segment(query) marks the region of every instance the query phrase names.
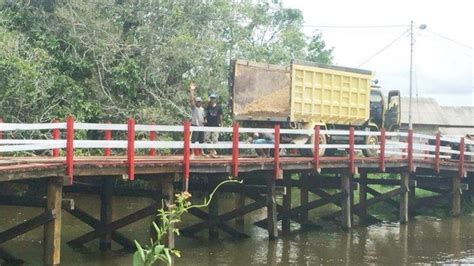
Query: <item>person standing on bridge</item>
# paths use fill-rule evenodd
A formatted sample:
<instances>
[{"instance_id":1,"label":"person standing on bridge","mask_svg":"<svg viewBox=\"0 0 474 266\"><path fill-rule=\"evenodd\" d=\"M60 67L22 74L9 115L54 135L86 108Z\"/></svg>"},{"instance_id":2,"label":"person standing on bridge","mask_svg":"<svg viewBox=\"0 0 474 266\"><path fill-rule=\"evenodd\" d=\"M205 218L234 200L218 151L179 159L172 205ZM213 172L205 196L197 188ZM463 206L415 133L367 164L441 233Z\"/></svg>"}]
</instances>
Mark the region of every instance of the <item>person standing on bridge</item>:
<instances>
[{"instance_id":1,"label":"person standing on bridge","mask_svg":"<svg viewBox=\"0 0 474 266\"><path fill-rule=\"evenodd\" d=\"M190 89L190 100L192 111L191 125L200 127L204 126L205 122L205 110L202 105L202 101L201 97L195 97L194 93L196 89L196 86L194 82L191 82L189 89ZM204 132L200 131L192 132L191 143L204 143ZM202 153L201 149L194 149L192 155L193 156Z\"/></svg>"},{"instance_id":2,"label":"person standing on bridge","mask_svg":"<svg viewBox=\"0 0 474 266\"><path fill-rule=\"evenodd\" d=\"M223 112L221 106L217 102L217 95L213 93L209 96L209 101L206 110L206 126L211 127L218 127L222 126L223 118ZM205 132L205 142L214 144L218 142L219 132ZM209 153L211 157L216 158L218 157L215 149L211 149Z\"/></svg>"}]
</instances>

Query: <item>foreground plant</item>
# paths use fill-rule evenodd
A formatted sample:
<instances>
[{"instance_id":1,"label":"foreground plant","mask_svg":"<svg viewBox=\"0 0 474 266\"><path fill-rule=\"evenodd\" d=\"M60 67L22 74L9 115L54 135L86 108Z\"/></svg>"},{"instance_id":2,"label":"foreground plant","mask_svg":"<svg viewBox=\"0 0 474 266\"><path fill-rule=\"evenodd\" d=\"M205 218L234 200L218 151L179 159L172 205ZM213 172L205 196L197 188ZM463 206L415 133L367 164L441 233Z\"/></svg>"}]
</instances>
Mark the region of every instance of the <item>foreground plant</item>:
<instances>
[{"instance_id":1,"label":"foreground plant","mask_svg":"<svg viewBox=\"0 0 474 266\"><path fill-rule=\"evenodd\" d=\"M222 185L229 183L242 183L241 181L233 180L226 180L217 185L209 196L209 200L205 198L203 204L199 205L192 205L190 201L192 195L186 191L175 195L176 198L174 204L168 205L166 210L164 200L162 206L157 215L160 225L153 221L152 223L156 233L156 240L150 239L150 246L143 246L135 240L137 250L134 254L133 259L133 266L148 266L153 264L158 261L162 261L168 265L172 265L172 257L175 256L179 258L181 255L179 250L166 247L162 240L171 228L174 228L170 231L174 234L179 235L179 229L173 227L174 225L180 222L182 215L192 208L203 208L208 206L212 200L215 193Z\"/></svg>"}]
</instances>

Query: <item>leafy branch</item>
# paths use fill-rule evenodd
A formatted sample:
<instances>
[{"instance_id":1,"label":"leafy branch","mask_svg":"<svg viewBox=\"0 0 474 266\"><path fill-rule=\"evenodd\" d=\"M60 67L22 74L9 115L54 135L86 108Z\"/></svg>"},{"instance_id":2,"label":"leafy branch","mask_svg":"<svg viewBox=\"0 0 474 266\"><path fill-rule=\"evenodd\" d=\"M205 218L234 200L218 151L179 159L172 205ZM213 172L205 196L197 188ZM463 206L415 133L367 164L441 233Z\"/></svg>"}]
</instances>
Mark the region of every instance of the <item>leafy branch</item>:
<instances>
[{"instance_id":1,"label":"leafy branch","mask_svg":"<svg viewBox=\"0 0 474 266\"><path fill-rule=\"evenodd\" d=\"M176 198L173 204L167 206L163 200L162 208L158 210L157 216L159 221L159 226L156 222L152 222L154 230L156 231L156 240L150 239L150 245L145 247L135 240L137 250L134 254L133 259L133 266L146 266L153 265L155 262L160 261L165 263L170 266L172 262L172 256L180 257L181 255L179 250L167 247L162 239L170 232L179 236L179 229L173 227L174 225L180 222L182 215L192 208L203 208L208 207L218 189L222 186L228 183L242 183L242 181L232 180L225 180L217 185L209 196L209 199L205 198L203 204L197 205L192 205L190 201L192 195L186 191L175 195Z\"/></svg>"}]
</instances>

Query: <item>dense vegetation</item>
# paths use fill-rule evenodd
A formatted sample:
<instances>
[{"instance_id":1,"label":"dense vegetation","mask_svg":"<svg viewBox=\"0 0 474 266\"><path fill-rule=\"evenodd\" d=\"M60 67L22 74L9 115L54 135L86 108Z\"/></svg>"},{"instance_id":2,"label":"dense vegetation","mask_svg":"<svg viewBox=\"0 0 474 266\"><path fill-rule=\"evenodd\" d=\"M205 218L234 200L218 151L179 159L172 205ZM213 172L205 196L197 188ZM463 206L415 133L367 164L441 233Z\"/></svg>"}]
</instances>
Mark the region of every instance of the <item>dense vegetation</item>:
<instances>
[{"instance_id":1,"label":"dense vegetation","mask_svg":"<svg viewBox=\"0 0 474 266\"><path fill-rule=\"evenodd\" d=\"M186 86L192 79L198 83L198 94L205 97L210 92L217 92L225 106L227 100L229 61L234 58L242 58L264 62L288 64L291 59L303 59L326 63L330 63L332 50L326 47L321 35L307 36L303 33L303 16L300 10L285 8L280 1L260 0L199 0L84 0L0 0L0 116L10 122L48 122L57 117L61 119L72 113L79 121L96 122L110 121L121 122L133 115L139 122L177 123L189 115Z\"/></svg>"}]
</instances>

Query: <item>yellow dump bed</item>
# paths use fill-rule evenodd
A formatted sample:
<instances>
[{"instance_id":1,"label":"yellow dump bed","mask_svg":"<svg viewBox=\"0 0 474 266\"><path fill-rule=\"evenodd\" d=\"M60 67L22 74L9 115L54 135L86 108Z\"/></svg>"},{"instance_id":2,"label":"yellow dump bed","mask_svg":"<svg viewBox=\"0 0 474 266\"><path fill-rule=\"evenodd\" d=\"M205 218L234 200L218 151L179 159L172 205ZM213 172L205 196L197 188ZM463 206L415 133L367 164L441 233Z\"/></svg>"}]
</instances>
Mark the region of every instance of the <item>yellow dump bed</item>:
<instances>
[{"instance_id":1,"label":"yellow dump bed","mask_svg":"<svg viewBox=\"0 0 474 266\"><path fill-rule=\"evenodd\" d=\"M302 62L295 62L289 66L283 66L255 63L243 60L236 60L233 66L234 70L231 95L231 107L236 120L279 121L312 122L322 122L328 124L360 125L369 119L370 106L369 104L371 71Z\"/></svg>"},{"instance_id":2,"label":"yellow dump bed","mask_svg":"<svg viewBox=\"0 0 474 266\"><path fill-rule=\"evenodd\" d=\"M315 64L311 65L307 63L303 64L294 63L291 68L291 106L290 121L321 122L328 124L361 125L369 119L370 111L370 105L369 101L371 86L370 82L373 74L369 71L357 69Z\"/></svg>"}]
</instances>

